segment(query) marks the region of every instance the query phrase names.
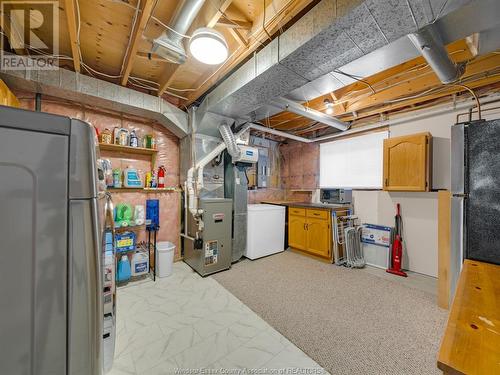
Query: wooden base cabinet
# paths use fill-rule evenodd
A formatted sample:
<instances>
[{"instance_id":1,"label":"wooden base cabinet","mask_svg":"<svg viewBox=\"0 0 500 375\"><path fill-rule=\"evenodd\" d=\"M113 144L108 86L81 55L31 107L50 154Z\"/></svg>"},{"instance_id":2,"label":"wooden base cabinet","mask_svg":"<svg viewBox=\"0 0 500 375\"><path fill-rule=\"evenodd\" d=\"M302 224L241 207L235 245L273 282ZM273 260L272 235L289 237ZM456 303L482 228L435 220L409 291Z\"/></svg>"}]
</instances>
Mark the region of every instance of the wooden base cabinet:
<instances>
[{"instance_id":1,"label":"wooden base cabinet","mask_svg":"<svg viewBox=\"0 0 500 375\"><path fill-rule=\"evenodd\" d=\"M289 246L298 249L303 250L307 250L307 237L306 222L305 217L289 214L289 235L288 240Z\"/></svg>"},{"instance_id":2,"label":"wooden base cabinet","mask_svg":"<svg viewBox=\"0 0 500 375\"><path fill-rule=\"evenodd\" d=\"M332 240L331 233L331 216L328 210L309 209L290 207L289 209L288 226L289 230L288 235L288 242L290 247L297 250L301 250L316 256L326 259L331 259L331 244Z\"/></svg>"}]
</instances>

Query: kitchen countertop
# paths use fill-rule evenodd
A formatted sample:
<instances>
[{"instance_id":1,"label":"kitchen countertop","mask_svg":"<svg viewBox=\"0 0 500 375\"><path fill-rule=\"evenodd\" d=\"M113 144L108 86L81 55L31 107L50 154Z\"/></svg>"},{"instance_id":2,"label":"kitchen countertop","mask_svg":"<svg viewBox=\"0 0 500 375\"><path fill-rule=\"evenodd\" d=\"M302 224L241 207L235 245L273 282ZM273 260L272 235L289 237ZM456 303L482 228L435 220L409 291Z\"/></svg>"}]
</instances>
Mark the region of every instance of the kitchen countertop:
<instances>
[{"instance_id":1,"label":"kitchen countertop","mask_svg":"<svg viewBox=\"0 0 500 375\"><path fill-rule=\"evenodd\" d=\"M270 204L288 206L323 209L329 209L350 208L350 204L330 204L318 203L304 202L282 201L261 201L262 204Z\"/></svg>"}]
</instances>

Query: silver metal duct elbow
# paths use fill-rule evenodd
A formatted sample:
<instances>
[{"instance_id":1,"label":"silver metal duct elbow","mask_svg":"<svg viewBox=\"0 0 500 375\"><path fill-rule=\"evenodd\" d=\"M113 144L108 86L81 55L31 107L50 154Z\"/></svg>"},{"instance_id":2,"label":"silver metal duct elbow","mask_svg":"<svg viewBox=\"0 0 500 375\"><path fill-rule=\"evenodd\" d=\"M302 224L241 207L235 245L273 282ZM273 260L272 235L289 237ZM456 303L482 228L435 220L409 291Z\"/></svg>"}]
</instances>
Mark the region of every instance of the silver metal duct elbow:
<instances>
[{"instance_id":1,"label":"silver metal duct elbow","mask_svg":"<svg viewBox=\"0 0 500 375\"><path fill-rule=\"evenodd\" d=\"M168 29L153 41L153 46L152 51L161 56L174 63L182 64L187 60L187 55L183 43L183 35L185 35L199 12L205 1L206 0L186 0L177 8L176 12L169 25L171 29Z\"/></svg>"},{"instance_id":2,"label":"silver metal duct elbow","mask_svg":"<svg viewBox=\"0 0 500 375\"><path fill-rule=\"evenodd\" d=\"M464 72L464 65L455 63L451 60L445 47L437 31L433 25L429 25L429 26L416 33L410 34L407 36L422 55L438 77L442 83L448 84L457 81Z\"/></svg>"},{"instance_id":3,"label":"silver metal duct elbow","mask_svg":"<svg viewBox=\"0 0 500 375\"><path fill-rule=\"evenodd\" d=\"M223 139L229 153L232 157L233 158L237 159L241 156L241 151L238 145L237 145L235 136L230 127L227 123L222 123L218 128L221 135Z\"/></svg>"},{"instance_id":4,"label":"silver metal duct elbow","mask_svg":"<svg viewBox=\"0 0 500 375\"><path fill-rule=\"evenodd\" d=\"M291 112L310 119L312 120L343 131L348 130L350 126L349 124L338 119L334 117L313 109L312 108L308 108L299 103L293 101L282 97L273 100L269 102L269 105L281 109L281 110Z\"/></svg>"}]
</instances>

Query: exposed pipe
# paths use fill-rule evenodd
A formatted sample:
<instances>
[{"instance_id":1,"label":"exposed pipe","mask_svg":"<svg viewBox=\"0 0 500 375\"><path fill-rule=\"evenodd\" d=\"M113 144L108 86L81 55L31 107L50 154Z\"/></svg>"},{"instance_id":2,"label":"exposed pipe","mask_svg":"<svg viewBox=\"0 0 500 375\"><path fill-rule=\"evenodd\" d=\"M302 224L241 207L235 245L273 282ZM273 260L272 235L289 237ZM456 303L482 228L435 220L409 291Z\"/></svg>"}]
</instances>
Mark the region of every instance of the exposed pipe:
<instances>
[{"instance_id":1,"label":"exposed pipe","mask_svg":"<svg viewBox=\"0 0 500 375\"><path fill-rule=\"evenodd\" d=\"M456 64L451 60L438 32L433 24L431 24L420 31L415 33L407 35L417 49L422 55L438 77L442 83L448 84L456 81L461 77L465 69L465 64Z\"/></svg>"},{"instance_id":2,"label":"exposed pipe","mask_svg":"<svg viewBox=\"0 0 500 375\"><path fill-rule=\"evenodd\" d=\"M161 56L174 63L182 64L187 60L187 55L182 41L205 1L206 0L186 0L178 6L177 10L170 23L170 28L168 29L153 41L153 45L152 52Z\"/></svg>"},{"instance_id":3,"label":"exposed pipe","mask_svg":"<svg viewBox=\"0 0 500 375\"><path fill-rule=\"evenodd\" d=\"M315 138L308 138L297 136L292 134L253 123L248 123L251 129L279 136L285 138L290 139L304 143L314 143L345 136L346 135L354 134L383 127L397 125L416 120L444 114L451 113L457 110L473 108L478 104L465 101L463 102L442 108L440 107L433 110L425 109L419 110L416 114L399 118L392 120L387 120L362 127L348 130L344 132L322 136ZM500 95L492 95L483 99L479 99L481 105L491 104L500 101Z\"/></svg>"},{"instance_id":4,"label":"exposed pipe","mask_svg":"<svg viewBox=\"0 0 500 375\"><path fill-rule=\"evenodd\" d=\"M218 128L221 135L226 145L227 149L229 153L233 159L239 159L241 155L241 151L239 146L237 145L235 136L230 127L227 123L222 123Z\"/></svg>"},{"instance_id":5,"label":"exposed pipe","mask_svg":"<svg viewBox=\"0 0 500 375\"><path fill-rule=\"evenodd\" d=\"M302 116L334 128L338 129L342 131L346 131L351 126L347 123L326 114L311 108L308 108L294 101L284 98L278 98L273 100L269 103L270 105L285 111L291 112Z\"/></svg>"},{"instance_id":6,"label":"exposed pipe","mask_svg":"<svg viewBox=\"0 0 500 375\"><path fill-rule=\"evenodd\" d=\"M193 165L187 172L186 189L188 193L188 207L189 211L197 221L198 225L198 230L203 230L203 221L200 219L203 212L202 210L198 208L198 197L195 191L195 181L194 176L197 171L196 186L196 191L199 192L203 187L203 169L208 164L223 151L227 148L226 143L222 142L200 160ZM250 129L250 124L245 124L237 134L232 136L236 138L236 139L242 136L247 131Z\"/></svg>"}]
</instances>

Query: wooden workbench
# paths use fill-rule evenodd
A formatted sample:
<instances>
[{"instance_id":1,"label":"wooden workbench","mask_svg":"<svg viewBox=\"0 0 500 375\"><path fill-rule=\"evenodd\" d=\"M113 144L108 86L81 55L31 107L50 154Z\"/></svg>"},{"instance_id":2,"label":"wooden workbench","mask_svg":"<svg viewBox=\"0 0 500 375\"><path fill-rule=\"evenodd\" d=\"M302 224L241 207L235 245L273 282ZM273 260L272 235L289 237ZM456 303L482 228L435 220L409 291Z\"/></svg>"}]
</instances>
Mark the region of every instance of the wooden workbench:
<instances>
[{"instance_id":1,"label":"wooden workbench","mask_svg":"<svg viewBox=\"0 0 500 375\"><path fill-rule=\"evenodd\" d=\"M500 374L500 266L471 260L466 260L463 267L449 317L445 333L440 348L438 360L438 367L446 374Z\"/></svg>"}]
</instances>

